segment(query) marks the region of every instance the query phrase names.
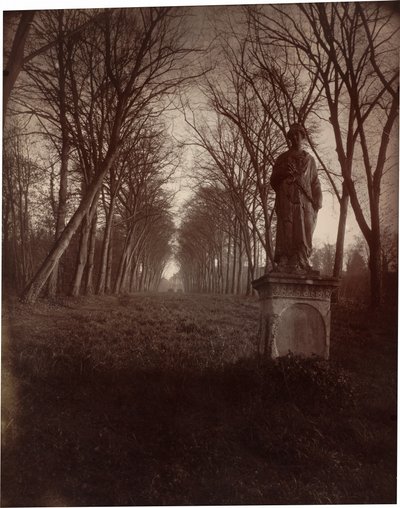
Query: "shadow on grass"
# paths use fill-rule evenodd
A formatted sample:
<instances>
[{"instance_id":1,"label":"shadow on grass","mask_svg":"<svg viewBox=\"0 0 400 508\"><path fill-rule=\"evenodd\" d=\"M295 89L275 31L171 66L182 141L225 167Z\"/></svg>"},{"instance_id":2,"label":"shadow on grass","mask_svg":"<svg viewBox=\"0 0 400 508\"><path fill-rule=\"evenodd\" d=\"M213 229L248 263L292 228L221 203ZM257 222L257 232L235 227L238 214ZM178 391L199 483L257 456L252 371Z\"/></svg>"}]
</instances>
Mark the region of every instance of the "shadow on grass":
<instances>
[{"instance_id":1,"label":"shadow on grass","mask_svg":"<svg viewBox=\"0 0 400 508\"><path fill-rule=\"evenodd\" d=\"M394 310L374 317L362 309L335 305L332 312L331 361L288 357L264 365L248 358L256 351L258 308L257 301L220 296L172 295L101 297L24 306L14 303L2 318L7 333L3 335L2 376L2 506L40 506L240 504L388 503L396 502L396 342L397 320Z\"/></svg>"},{"instance_id":2,"label":"shadow on grass","mask_svg":"<svg viewBox=\"0 0 400 508\"><path fill-rule=\"evenodd\" d=\"M249 359L218 368L190 368L103 371L81 373L57 366L57 373L46 371L33 375L15 365L3 390L8 400L9 424L3 449L3 506L250 504L381 503L395 503L395 422L388 420L381 423L378 431L369 425L358 405L351 380L340 367L315 359L303 360L287 357L277 362L261 364Z\"/></svg>"}]
</instances>

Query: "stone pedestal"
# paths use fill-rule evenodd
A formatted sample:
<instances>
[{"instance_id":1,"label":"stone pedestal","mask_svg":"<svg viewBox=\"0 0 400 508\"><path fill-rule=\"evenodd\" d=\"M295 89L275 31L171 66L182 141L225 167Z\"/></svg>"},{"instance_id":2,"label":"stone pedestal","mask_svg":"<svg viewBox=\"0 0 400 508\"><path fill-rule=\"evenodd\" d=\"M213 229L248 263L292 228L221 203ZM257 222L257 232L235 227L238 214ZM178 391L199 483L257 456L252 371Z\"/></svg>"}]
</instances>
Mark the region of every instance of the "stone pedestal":
<instances>
[{"instance_id":1,"label":"stone pedestal","mask_svg":"<svg viewBox=\"0 0 400 508\"><path fill-rule=\"evenodd\" d=\"M330 313L332 291L339 285L338 279L311 275L302 275L278 273L273 272L252 282L253 287L257 290L260 301L260 315L261 343L266 356L274 358L285 355L290 352L297 355L310 356L314 354L328 359L329 355L331 311Z\"/></svg>"}]
</instances>

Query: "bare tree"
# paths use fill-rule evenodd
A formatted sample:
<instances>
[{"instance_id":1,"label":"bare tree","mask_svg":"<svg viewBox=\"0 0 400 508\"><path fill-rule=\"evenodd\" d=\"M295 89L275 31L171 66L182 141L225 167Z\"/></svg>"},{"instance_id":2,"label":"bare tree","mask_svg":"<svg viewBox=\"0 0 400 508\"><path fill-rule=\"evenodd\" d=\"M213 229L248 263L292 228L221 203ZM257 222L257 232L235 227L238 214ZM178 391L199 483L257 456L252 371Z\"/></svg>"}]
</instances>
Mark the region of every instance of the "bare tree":
<instances>
[{"instance_id":1,"label":"bare tree","mask_svg":"<svg viewBox=\"0 0 400 508\"><path fill-rule=\"evenodd\" d=\"M253 277L257 262L253 256L256 247L251 243L254 238L249 233L249 228L243 230L239 226L239 221L233 220L234 212L231 202L224 189L205 184L199 187L194 197L185 207L185 215L178 232L178 247L176 255L180 263L182 277L186 291L225 293L249 294L251 290L250 283ZM244 245L249 241L250 253ZM247 272L243 271L247 260ZM243 231L247 232L247 237L244 236Z\"/></svg>"},{"instance_id":2,"label":"bare tree","mask_svg":"<svg viewBox=\"0 0 400 508\"><path fill-rule=\"evenodd\" d=\"M262 212L264 234L258 236L271 262L273 258L272 239L271 235L272 229L271 223L273 206L272 189L269 184L269 177L274 159L282 144L281 140L277 135L275 126L272 122L270 114L260 103L248 83L238 74L236 69L231 69L228 83L232 89L226 93L216 81L208 80L205 92L213 109L220 115L228 120L226 124L221 123L225 128L236 131L241 139L241 143L247 154L249 163L248 170L248 178L254 184L252 206L257 205L257 209ZM252 221L254 231L260 233L255 220ZM255 217L255 213L250 213L249 217Z\"/></svg>"},{"instance_id":3,"label":"bare tree","mask_svg":"<svg viewBox=\"0 0 400 508\"><path fill-rule=\"evenodd\" d=\"M375 307L381 304L381 264L380 199L381 185L391 133L398 115L398 74L396 58L397 44L393 44L398 32L398 27L394 21L395 14L391 5L375 3L371 4L344 3L340 4L313 4L283 7L275 6L258 9L257 15L253 10L253 20L263 34L265 44L278 47L286 46L292 48L305 69L316 78L323 94L335 138L337 153L344 184L344 195L348 194L358 224L368 244L370 252L371 302ZM362 160L362 167L357 168L357 181L355 181L353 168L355 157L358 153ZM363 187L368 197L368 210L361 205L364 194Z\"/></svg>"},{"instance_id":4,"label":"bare tree","mask_svg":"<svg viewBox=\"0 0 400 508\"><path fill-rule=\"evenodd\" d=\"M29 10L20 13L18 24L13 39L10 52L7 61L3 74L3 122L5 119L9 100L12 90L23 65L26 40L27 40L31 27L32 22L36 11ZM11 19L12 13L4 13L4 27L10 29Z\"/></svg>"},{"instance_id":5,"label":"bare tree","mask_svg":"<svg viewBox=\"0 0 400 508\"><path fill-rule=\"evenodd\" d=\"M12 276L16 288L21 289L33 274L33 258L32 245L34 208L37 204L32 200L32 193L42 176L42 171L32 155L26 138L17 126L7 130L7 135L4 143L3 162L3 234L4 260L8 273L6 278Z\"/></svg>"},{"instance_id":6,"label":"bare tree","mask_svg":"<svg viewBox=\"0 0 400 508\"><path fill-rule=\"evenodd\" d=\"M8 56L6 65L3 72L3 121L5 121L8 110L9 101L18 77L26 65L37 57L47 52L52 48L59 44L59 40L56 36L53 40L42 41L37 33L32 34L35 17L37 17L37 11L31 10L25 11L4 11L3 25L5 36L4 38L9 42L6 46L5 56ZM95 20L108 15L103 11L87 19L80 25L76 27L65 35L71 39L77 35ZM16 27L14 30L12 25L16 23ZM17 15L18 21L13 20Z\"/></svg>"},{"instance_id":7,"label":"bare tree","mask_svg":"<svg viewBox=\"0 0 400 508\"><path fill-rule=\"evenodd\" d=\"M195 135L191 144L203 150L206 155L202 158L198 157L197 167L196 171L202 179L217 187L224 188L231 201L231 205L240 227L240 242L246 253L250 273L254 272L252 248L252 232L254 232L272 262L272 250L270 244L270 223L271 217L267 215L269 222L265 222L266 213L263 205L271 207L268 211L272 214L272 201L266 201L265 194L260 198L259 188L254 175L254 168L241 132L236 125L226 119L223 115L217 114L215 128L208 125L203 121L201 126L197 126L196 118L190 119L186 116L186 121L191 127ZM266 174L257 181L265 189Z\"/></svg>"},{"instance_id":8,"label":"bare tree","mask_svg":"<svg viewBox=\"0 0 400 508\"><path fill-rule=\"evenodd\" d=\"M124 227L124 243L120 258L118 271L114 291L119 292L128 290L130 285L130 276L136 267L139 255L139 250L146 238L153 221L168 213L171 195L164 190L164 186L169 181L179 162L179 152L172 147L162 125L158 124L148 128L140 139L130 145L126 161L127 171L122 184L119 188L116 204L120 219Z\"/></svg>"},{"instance_id":9,"label":"bare tree","mask_svg":"<svg viewBox=\"0 0 400 508\"><path fill-rule=\"evenodd\" d=\"M162 213L157 216L153 215L153 219L148 226L148 233L146 243L139 253L136 265L136 270L132 273L130 290L137 290L152 291L157 290L165 267L172 253L170 241L175 230L175 227L171 217L168 213Z\"/></svg>"},{"instance_id":10,"label":"bare tree","mask_svg":"<svg viewBox=\"0 0 400 508\"><path fill-rule=\"evenodd\" d=\"M34 301L37 297L75 232L99 195L103 180L115 161L123 139L130 135L133 125L140 121L144 111L153 110L157 103L159 108L161 98L174 91L185 79L181 72L182 62L188 53L182 40L182 17L169 8L153 8L134 10L118 10L80 34L84 41L74 59L69 72L73 96L73 113L75 122L75 134L78 138L77 146L84 147L93 140L93 136L85 137L82 125L93 127L93 121L86 122L86 114L91 114L92 119L100 117L104 126L102 142L95 146L93 151L97 153L97 164L91 168L93 177L88 185L77 209L55 243L51 251L24 292L24 301ZM93 103L93 83L97 76L101 76L96 86L106 90L109 99L106 112ZM98 51L93 55L89 49L92 43L98 45ZM84 151L80 156L84 162L91 166L91 162L84 161ZM79 94L75 93L79 84Z\"/></svg>"}]
</instances>

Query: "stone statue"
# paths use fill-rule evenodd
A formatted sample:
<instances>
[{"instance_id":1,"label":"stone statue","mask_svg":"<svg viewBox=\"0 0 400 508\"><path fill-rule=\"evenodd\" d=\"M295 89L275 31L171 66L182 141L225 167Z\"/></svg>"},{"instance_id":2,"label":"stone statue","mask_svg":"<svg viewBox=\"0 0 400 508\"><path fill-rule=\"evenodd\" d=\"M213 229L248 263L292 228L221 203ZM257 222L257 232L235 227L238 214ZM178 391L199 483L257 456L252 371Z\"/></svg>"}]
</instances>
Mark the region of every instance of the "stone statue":
<instances>
[{"instance_id":1,"label":"stone statue","mask_svg":"<svg viewBox=\"0 0 400 508\"><path fill-rule=\"evenodd\" d=\"M306 135L305 129L299 124L293 124L290 128L287 135L290 145L290 149L278 157L274 166L271 177L271 185L276 193L276 208L277 220L276 243L274 260L277 265L276 271L294 273L292 272L306 273L312 271L309 261L312 249L312 237L316 223L317 214L322 205L322 193L314 158L301 148Z\"/></svg>"}]
</instances>

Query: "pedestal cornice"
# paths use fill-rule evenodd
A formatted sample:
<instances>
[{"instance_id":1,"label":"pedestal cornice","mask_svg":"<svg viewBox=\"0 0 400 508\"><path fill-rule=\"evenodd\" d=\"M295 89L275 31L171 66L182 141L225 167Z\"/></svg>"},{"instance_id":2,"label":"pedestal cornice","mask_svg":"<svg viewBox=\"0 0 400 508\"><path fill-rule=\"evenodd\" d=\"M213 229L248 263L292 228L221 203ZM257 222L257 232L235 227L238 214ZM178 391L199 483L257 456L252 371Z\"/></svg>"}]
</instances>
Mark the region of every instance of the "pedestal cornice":
<instances>
[{"instance_id":1,"label":"pedestal cornice","mask_svg":"<svg viewBox=\"0 0 400 508\"><path fill-rule=\"evenodd\" d=\"M332 292L340 283L338 279L331 277L323 277L318 275L310 274L277 273L271 272L252 282L253 287L259 294L260 299L277 297L288 298L307 298L329 300Z\"/></svg>"}]
</instances>

